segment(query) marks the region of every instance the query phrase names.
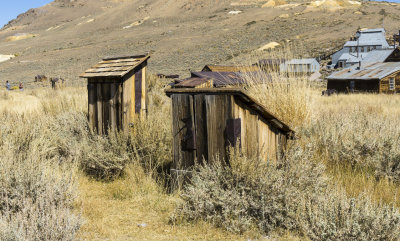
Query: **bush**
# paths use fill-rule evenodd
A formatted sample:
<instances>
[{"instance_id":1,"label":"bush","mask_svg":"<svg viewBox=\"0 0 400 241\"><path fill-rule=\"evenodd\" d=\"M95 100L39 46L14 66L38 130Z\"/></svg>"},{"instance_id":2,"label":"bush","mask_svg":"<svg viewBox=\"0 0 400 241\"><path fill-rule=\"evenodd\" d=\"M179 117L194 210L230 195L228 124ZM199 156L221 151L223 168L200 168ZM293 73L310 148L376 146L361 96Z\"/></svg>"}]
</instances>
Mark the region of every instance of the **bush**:
<instances>
[{"instance_id":1,"label":"bush","mask_svg":"<svg viewBox=\"0 0 400 241\"><path fill-rule=\"evenodd\" d=\"M304 199L316 199L326 184L322 166L309 162L305 159L297 159L293 157L299 157L301 152L296 151L291 159L278 163L263 164L263 160L250 160L242 156L234 155L231 159L232 168L218 164L198 166L190 184L185 187L182 196L184 204L179 207L175 215L177 219L182 218L186 220L204 220L209 221L232 232L242 233L254 226L258 227L263 233L267 234L278 228L290 230L295 230L299 228L297 220L299 205Z\"/></svg>"},{"instance_id":2,"label":"bush","mask_svg":"<svg viewBox=\"0 0 400 241\"><path fill-rule=\"evenodd\" d=\"M73 240L82 222L80 216L72 213L73 203L77 195L76 180L73 174L74 167L69 162L65 166L54 160L60 160L60 158L55 158L55 154L51 139L46 139L41 133L43 122L38 121L29 128L31 123L23 124L24 117L10 114L3 114L0 118L3 124L0 128L0 150L1 154L0 159L0 240ZM4 117L9 121L4 121Z\"/></svg>"},{"instance_id":3,"label":"bush","mask_svg":"<svg viewBox=\"0 0 400 241\"><path fill-rule=\"evenodd\" d=\"M400 236L400 215L397 209L393 207L372 203L367 197L349 198L342 193L337 193L325 194L324 199L314 202L308 201L302 219L302 226L304 231L311 240L389 240L397 240Z\"/></svg>"},{"instance_id":4,"label":"bush","mask_svg":"<svg viewBox=\"0 0 400 241\"><path fill-rule=\"evenodd\" d=\"M400 128L396 127L399 120L397 116L371 116L367 108L359 107L347 110L345 116L331 111L321 111L320 115L297 134L303 138L302 142L307 144L311 149L309 150L314 153L317 158L325 160L328 164L352 166L354 168L359 167L374 170L376 177L387 177L398 182L400 181Z\"/></svg>"},{"instance_id":5,"label":"bush","mask_svg":"<svg viewBox=\"0 0 400 241\"><path fill-rule=\"evenodd\" d=\"M185 187L182 194L183 203L177 209L173 217L174 222L182 221L205 220L232 232L242 233L256 227L263 233L268 235L277 230L295 231L300 232L313 240L391 240L400 235L400 215L396 209L381 205L373 204L365 197L350 199L343 194L339 194L333 191L323 174L324 170L322 166L309 161L309 156L298 149L288 154L286 159L275 164L271 163L262 164L259 160L249 160L240 155L232 156L231 168L218 164L199 166L194 174L190 184Z\"/></svg>"}]
</instances>

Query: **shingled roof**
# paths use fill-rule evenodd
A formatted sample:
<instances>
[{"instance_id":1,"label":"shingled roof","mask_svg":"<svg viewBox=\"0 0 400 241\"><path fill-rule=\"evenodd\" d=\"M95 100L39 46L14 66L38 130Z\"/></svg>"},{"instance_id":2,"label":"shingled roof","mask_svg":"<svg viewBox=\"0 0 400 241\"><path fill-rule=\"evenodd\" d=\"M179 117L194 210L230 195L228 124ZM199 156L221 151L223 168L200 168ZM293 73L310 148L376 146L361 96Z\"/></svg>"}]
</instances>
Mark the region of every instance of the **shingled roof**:
<instances>
[{"instance_id":1,"label":"shingled roof","mask_svg":"<svg viewBox=\"0 0 400 241\"><path fill-rule=\"evenodd\" d=\"M102 77L123 77L145 61L150 58L150 55L145 54L143 55L134 55L115 57L107 57L97 64L80 75L81 78Z\"/></svg>"}]
</instances>

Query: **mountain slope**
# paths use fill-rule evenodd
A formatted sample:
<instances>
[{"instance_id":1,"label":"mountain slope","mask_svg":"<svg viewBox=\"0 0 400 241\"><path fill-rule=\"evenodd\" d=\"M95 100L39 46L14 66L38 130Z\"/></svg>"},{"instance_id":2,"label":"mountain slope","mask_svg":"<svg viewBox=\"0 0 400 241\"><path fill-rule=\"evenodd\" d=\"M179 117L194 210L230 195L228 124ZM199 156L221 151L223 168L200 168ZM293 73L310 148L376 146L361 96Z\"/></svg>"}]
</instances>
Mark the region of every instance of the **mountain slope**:
<instances>
[{"instance_id":1,"label":"mountain slope","mask_svg":"<svg viewBox=\"0 0 400 241\"><path fill-rule=\"evenodd\" d=\"M270 42L285 43L290 40L296 46L300 46L295 52L305 56L315 56L342 43L355 33L358 27L381 27L383 21L389 35L398 31L396 23L399 19L400 5L374 2L363 2L362 5L330 1L304 2L293 2L274 7L262 7L267 1L257 0L253 1L165 0L57 0L47 5L24 13L4 27L0 32L0 54L17 54L16 58L0 64L0 80L32 82L34 75L62 76L72 81L77 81L80 73L100 60L102 56L154 51L149 68L153 72L188 74L188 69L198 70L207 63L225 63L231 61L232 56L244 56ZM230 11L242 11L237 14L230 14Z\"/></svg>"}]
</instances>

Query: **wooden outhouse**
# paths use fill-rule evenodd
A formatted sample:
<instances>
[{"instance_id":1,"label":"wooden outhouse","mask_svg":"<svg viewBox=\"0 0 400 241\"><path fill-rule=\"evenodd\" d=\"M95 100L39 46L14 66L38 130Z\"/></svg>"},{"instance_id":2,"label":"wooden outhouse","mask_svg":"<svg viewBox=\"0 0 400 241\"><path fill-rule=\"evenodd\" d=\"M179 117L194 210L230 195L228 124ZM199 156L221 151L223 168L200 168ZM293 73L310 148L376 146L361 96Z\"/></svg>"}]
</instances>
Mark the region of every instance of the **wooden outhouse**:
<instances>
[{"instance_id":1,"label":"wooden outhouse","mask_svg":"<svg viewBox=\"0 0 400 241\"><path fill-rule=\"evenodd\" d=\"M233 146L245 149L245 153L250 157L258 156L266 160L276 160L286 145L288 139L294 136L294 132L284 123L269 112L262 105L252 98L241 88L175 88L166 90L166 93L172 100L173 136L173 150L174 159L173 170L178 172L187 170L194 165L196 160L201 161L204 159L210 162L214 161L216 156L221 160L229 161L227 150L229 146Z\"/></svg>"},{"instance_id":2,"label":"wooden outhouse","mask_svg":"<svg viewBox=\"0 0 400 241\"><path fill-rule=\"evenodd\" d=\"M105 58L99 63L86 71L79 77L87 78L88 84L88 115L90 128L97 131L100 134L106 134L109 128L113 130L128 130L128 127L133 124L134 119L138 114L142 115L146 114L147 107L146 98L146 72L147 60L151 57L148 55L131 55L119 57L109 57Z\"/></svg>"}]
</instances>

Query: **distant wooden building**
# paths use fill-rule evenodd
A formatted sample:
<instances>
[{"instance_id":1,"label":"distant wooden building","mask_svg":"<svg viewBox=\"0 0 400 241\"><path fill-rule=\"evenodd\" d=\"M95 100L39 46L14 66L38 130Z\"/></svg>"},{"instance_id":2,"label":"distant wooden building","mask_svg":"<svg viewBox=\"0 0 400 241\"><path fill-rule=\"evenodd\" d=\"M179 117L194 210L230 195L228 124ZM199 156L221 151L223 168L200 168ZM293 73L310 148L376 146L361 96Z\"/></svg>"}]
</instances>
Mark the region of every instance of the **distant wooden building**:
<instances>
[{"instance_id":1,"label":"distant wooden building","mask_svg":"<svg viewBox=\"0 0 400 241\"><path fill-rule=\"evenodd\" d=\"M307 59L296 59L288 60L281 64L280 65L280 71L282 72L293 73L297 74L298 73L303 73L307 74L312 73L319 72L320 68L320 65L315 58L309 58Z\"/></svg>"},{"instance_id":2,"label":"distant wooden building","mask_svg":"<svg viewBox=\"0 0 400 241\"><path fill-rule=\"evenodd\" d=\"M255 65L247 66L227 65L206 65L202 70L202 72L247 72L260 71L260 69L259 67Z\"/></svg>"},{"instance_id":3,"label":"distant wooden building","mask_svg":"<svg viewBox=\"0 0 400 241\"><path fill-rule=\"evenodd\" d=\"M100 63L85 71L80 77L88 79L88 104L89 124L91 129L96 130L100 134L107 133L108 128L122 130L127 130L129 126L133 123L134 119L137 114L143 114L147 111L146 94L146 72L147 60L151 57L148 55L129 55L131 56L113 57L104 58Z\"/></svg>"},{"instance_id":4,"label":"distant wooden building","mask_svg":"<svg viewBox=\"0 0 400 241\"><path fill-rule=\"evenodd\" d=\"M188 170L194 165L196 160L201 161L204 159L209 162L215 161L215 157L219 156L220 160L228 160L227 146L238 146L246 151L247 155L250 157L260 156L266 160L276 160L286 146L287 140L293 136L294 132L284 123L270 113L260 104L239 88L207 88L203 89L191 88L182 89L178 88L166 90L166 94L172 99L172 103L174 163L173 167L176 172Z\"/></svg>"},{"instance_id":5,"label":"distant wooden building","mask_svg":"<svg viewBox=\"0 0 400 241\"><path fill-rule=\"evenodd\" d=\"M259 61L255 64L254 65L259 67L262 71L269 72L280 72L280 66L286 62L288 60L284 59L263 59Z\"/></svg>"},{"instance_id":6,"label":"distant wooden building","mask_svg":"<svg viewBox=\"0 0 400 241\"><path fill-rule=\"evenodd\" d=\"M341 92L364 92L387 93L396 93L400 92L400 62L380 62L378 63L370 63L360 67L358 66L354 66L335 72L328 77L327 78L327 89L333 89L340 93Z\"/></svg>"}]
</instances>

